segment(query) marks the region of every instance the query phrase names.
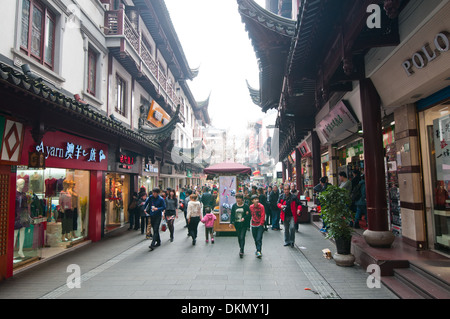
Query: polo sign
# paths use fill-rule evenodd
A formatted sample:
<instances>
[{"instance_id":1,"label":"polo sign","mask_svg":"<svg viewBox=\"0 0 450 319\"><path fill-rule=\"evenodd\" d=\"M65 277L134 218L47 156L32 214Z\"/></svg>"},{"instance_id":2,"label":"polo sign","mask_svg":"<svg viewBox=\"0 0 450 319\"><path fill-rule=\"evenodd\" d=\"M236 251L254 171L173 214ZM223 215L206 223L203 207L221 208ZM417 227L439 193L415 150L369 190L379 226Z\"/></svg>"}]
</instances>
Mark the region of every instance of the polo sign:
<instances>
[{"instance_id":1,"label":"polo sign","mask_svg":"<svg viewBox=\"0 0 450 319\"><path fill-rule=\"evenodd\" d=\"M429 63L433 61L437 58L443 53L450 51L450 33L445 31L444 31L437 34L434 39L433 44L428 43L422 47L420 51L416 52L411 58L403 62L402 66L406 73L408 77L412 76L417 70L424 69Z\"/></svg>"}]
</instances>

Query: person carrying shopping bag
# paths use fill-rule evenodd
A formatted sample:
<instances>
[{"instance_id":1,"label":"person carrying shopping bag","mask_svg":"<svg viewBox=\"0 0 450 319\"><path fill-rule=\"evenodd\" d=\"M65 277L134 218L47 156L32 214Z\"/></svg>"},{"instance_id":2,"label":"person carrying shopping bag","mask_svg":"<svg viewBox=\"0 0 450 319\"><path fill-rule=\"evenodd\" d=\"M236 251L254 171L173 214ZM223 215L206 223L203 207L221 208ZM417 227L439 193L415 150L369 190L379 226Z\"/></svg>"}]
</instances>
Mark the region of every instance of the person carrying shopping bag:
<instances>
[{"instance_id":1,"label":"person carrying shopping bag","mask_svg":"<svg viewBox=\"0 0 450 319\"><path fill-rule=\"evenodd\" d=\"M178 211L177 213L178 205L178 201L175 192L173 189L168 192L168 196L165 200L166 205L166 209L164 213L164 218L167 224L167 228L169 229L170 235L170 241L173 242L174 234L174 222L175 218L178 218Z\"/></svg>"}]
</instances>

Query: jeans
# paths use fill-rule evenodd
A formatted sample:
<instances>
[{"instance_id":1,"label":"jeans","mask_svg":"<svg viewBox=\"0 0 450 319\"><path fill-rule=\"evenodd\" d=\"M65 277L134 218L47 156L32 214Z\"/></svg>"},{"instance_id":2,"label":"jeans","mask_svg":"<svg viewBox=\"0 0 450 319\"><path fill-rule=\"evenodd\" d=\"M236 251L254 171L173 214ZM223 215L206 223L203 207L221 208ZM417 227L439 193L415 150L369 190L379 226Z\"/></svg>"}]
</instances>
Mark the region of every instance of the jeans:
<instances>
[{"instance_id":1,"label":"jeans","mask_svg":"<svg viewBox=\"0 0 450 319\"><path fill-rule=\"evenodd\" d=\"M356 205L356 209L355 222L357 222L362 219L363 214L364 215L367 221L367 209L365 205Z\"/></svg>"},{"instance_id":2,"label":"jeans","mask_svg":"<svg viewBox=\"0 0 450 319\"><path fill-rule=\"evenodd\" d=\"M234 225L236 229L240 251L242 253L244 252L245 240L245 238L247 230L247 226L242 222L238 222L234 224Z\"/></svg>"},{"instance_id":3,"label":"jeans","mask_svg":"<svg viewBox=\"0 0 450 319\"><path fill-rule=\"evenodd\" d=\"M293 215L288 217L285 217L284 222L284 229L285 233L284 234L285 244L294 244L295 242L295 223Z\"/></svg>"},{"instance_id":4,"label":"jeans","mask_svg":"<svg viewBox=\"0 0 450 319\"><path fill-rule=\"evenodd\" d=\"M150 216L151 225L152 225L153 234L151 246L160 245L161 242L160 237L159 230L162 217L162 216L158 214L156 215Z\"/></svg>"},{"instance_id":5,"label":"jeans","mask_svg":"<svg viewBox=\"0 0 450 319\"><path fill-rule=\"evenodd\" d=\"M272 214L272 229L280 229L280 210L278 209L273 209L271 210Z\"/></svg>"},{"instance_id":6,"label":"jeans","mask_svg":"<svg viewBox=\"0 0 450 319\"><path fill-rule=\"evenodd\" d=\"M214 238L214 234L213 236L214 230L213 232L213 227L205 227L205 238L207 241L210 237L213 241Z\"/></svg>"},{"instance_id":7,"label":"jeans","mask_svg":"<svg viewBox=\"0 0 450 319\"><path fill-rule=\"evenodd\" d=\"M256 250L257 252L261 252L262 248L262 241L264 230L264 226L251 226L252 234L255 242Z\"/></svg>"},{"instance_id":8,"label":"jeans","mask_svg":"<svg viewBox=\"0 0 450 319\"><path fill-rule=\"evenodd\" d=\"M144 234L144 231L147 229L148 219L150 217L146 216L140 216L140 220L141 220L140 222L141 234ZM138 224L139 226L139 223Z\"/></svg>"}]
</instances>

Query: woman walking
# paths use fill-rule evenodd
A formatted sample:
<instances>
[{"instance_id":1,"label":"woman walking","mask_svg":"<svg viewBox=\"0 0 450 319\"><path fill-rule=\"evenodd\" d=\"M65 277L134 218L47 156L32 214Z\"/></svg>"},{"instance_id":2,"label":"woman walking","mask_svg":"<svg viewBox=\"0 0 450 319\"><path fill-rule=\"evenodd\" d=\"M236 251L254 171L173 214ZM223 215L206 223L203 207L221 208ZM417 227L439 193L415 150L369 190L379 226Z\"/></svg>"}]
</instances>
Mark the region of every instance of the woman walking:
<instances>
[{"instance_id":1,"label":"woman walking","mask_svg":"<svg viewBox=\"0 0 450 319\"><path fill-rule=\"evenodd\" d=\"M173 242L174 234L174 222L175 218L178 218L178 211L177 213L178 205L178 201L174 190L173 189L168 192L168 196L165 200L166 204L166 208L164 213L164 217L166 221L170 234L170 241Z\"/></svg>"},{"instance_id":2,"label":"woman walking","mask_svg":"<svg viewBox=\"0 0 450 319\"><path fill-rule=\"evenodd\" d=\"M192 245L195 245L197 236L198 225L202 217L202 207L201 203L197 200L198 196L195 194L191 194L189 204L187 209L187 213L188 225L189 234L192 238Z\"/></svg>"},{"instance_id":3,"label":"woman walking","mask_svg":"<svg viewBox=\"0 0 450 319\"><path fill-rule=\"evenodd\" d=\"M256 256L261 259L262 255L262 242L264 230L265 216L265 210L263 205L259 201L259 196L253 194L252 199L253 204L249 207L251 214L251 229L253 237L255 242L256 250Z\"/></svg>"}]
</instances>

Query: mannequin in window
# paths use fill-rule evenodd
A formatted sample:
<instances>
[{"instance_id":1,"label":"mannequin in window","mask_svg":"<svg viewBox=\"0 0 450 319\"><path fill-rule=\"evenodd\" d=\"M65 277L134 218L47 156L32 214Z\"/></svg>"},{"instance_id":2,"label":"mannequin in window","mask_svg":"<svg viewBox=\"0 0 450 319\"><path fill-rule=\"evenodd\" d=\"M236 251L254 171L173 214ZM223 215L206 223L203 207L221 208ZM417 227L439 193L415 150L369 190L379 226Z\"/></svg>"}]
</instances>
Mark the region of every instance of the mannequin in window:
<instances>
[{"instance_id":1,"label":"mannequin in window","mask_svg":"<svg viewBox=\"0 0 450 319\"><path fill-rule=\"evenodd\" d=\"M29 216L28 210L28 206L26 193L22 192L25 185L25 179L18 179L16 185L16 199L14 231L14 246L17 241L17 237L19 237L18 254L22 259L26 256L23 253L23 248L25 236L25 229L29 226L27 223L27 215Z\"/></svg>"},{"instance_id":2,"label":"mannequin in window","mask_svg":"<svg viewBox=\"0 0 450 319\"><path fill-rule=\"evenodd\" d=\"M75 233L78 229L78 194L75 192L75 188L76 184L74 181L70 181L69 188L68 190L71 195L72 203L73 218L72 235L73 238L77 237Z\"/></svg>"},{"instance_id":3,"label":"mannequin in window","mask_svg":"<svg viewBox=\"0 0 450 319\"><path fill-rule=\"evenodd\" d=\"M70 183L68 180L64 180L63 185L63 190L60 192L59 199L60 212L62 225L62 234L61 241L69 241L70 237L73 226L73 222L72 199L71 194L69 191Z\"/></svg>"},{"instance_id":4,"label":"mannequin in window","mask_svg":"<svg viewBox=\"0 0 450 319\"><path fill-rule=\"evenodd\" d=\"M29 187L29 181L30 177L29 175L24 173L25 172L21 172L18 178L23 179L25 182L24 187L22 191L26 193L27 191L28 193Z\"/></svg>"},{"instance_id":5,"label":"mannequin in window","mask_svg":"<svg viewBox=\"0 0 450 319\"><path fill-rule=\"evenodd\" d=\"M41 174L40 176L37 172L33 172L35 173L30 177L30 187L33 192L38 193L42 191L41 186Z\"/></svg>"},{"instance_id":6,"label":"mannequin in window","mask_svg":"<svg viewBox=\"0 0 450 319\"><path fill-rule=\"evenodd\" d=\"M53 176L49 176L49 178L45 180L45 197L48 198L55 197L56 195L57 178L56 180Z\"/></svg>"}]
</instances>

